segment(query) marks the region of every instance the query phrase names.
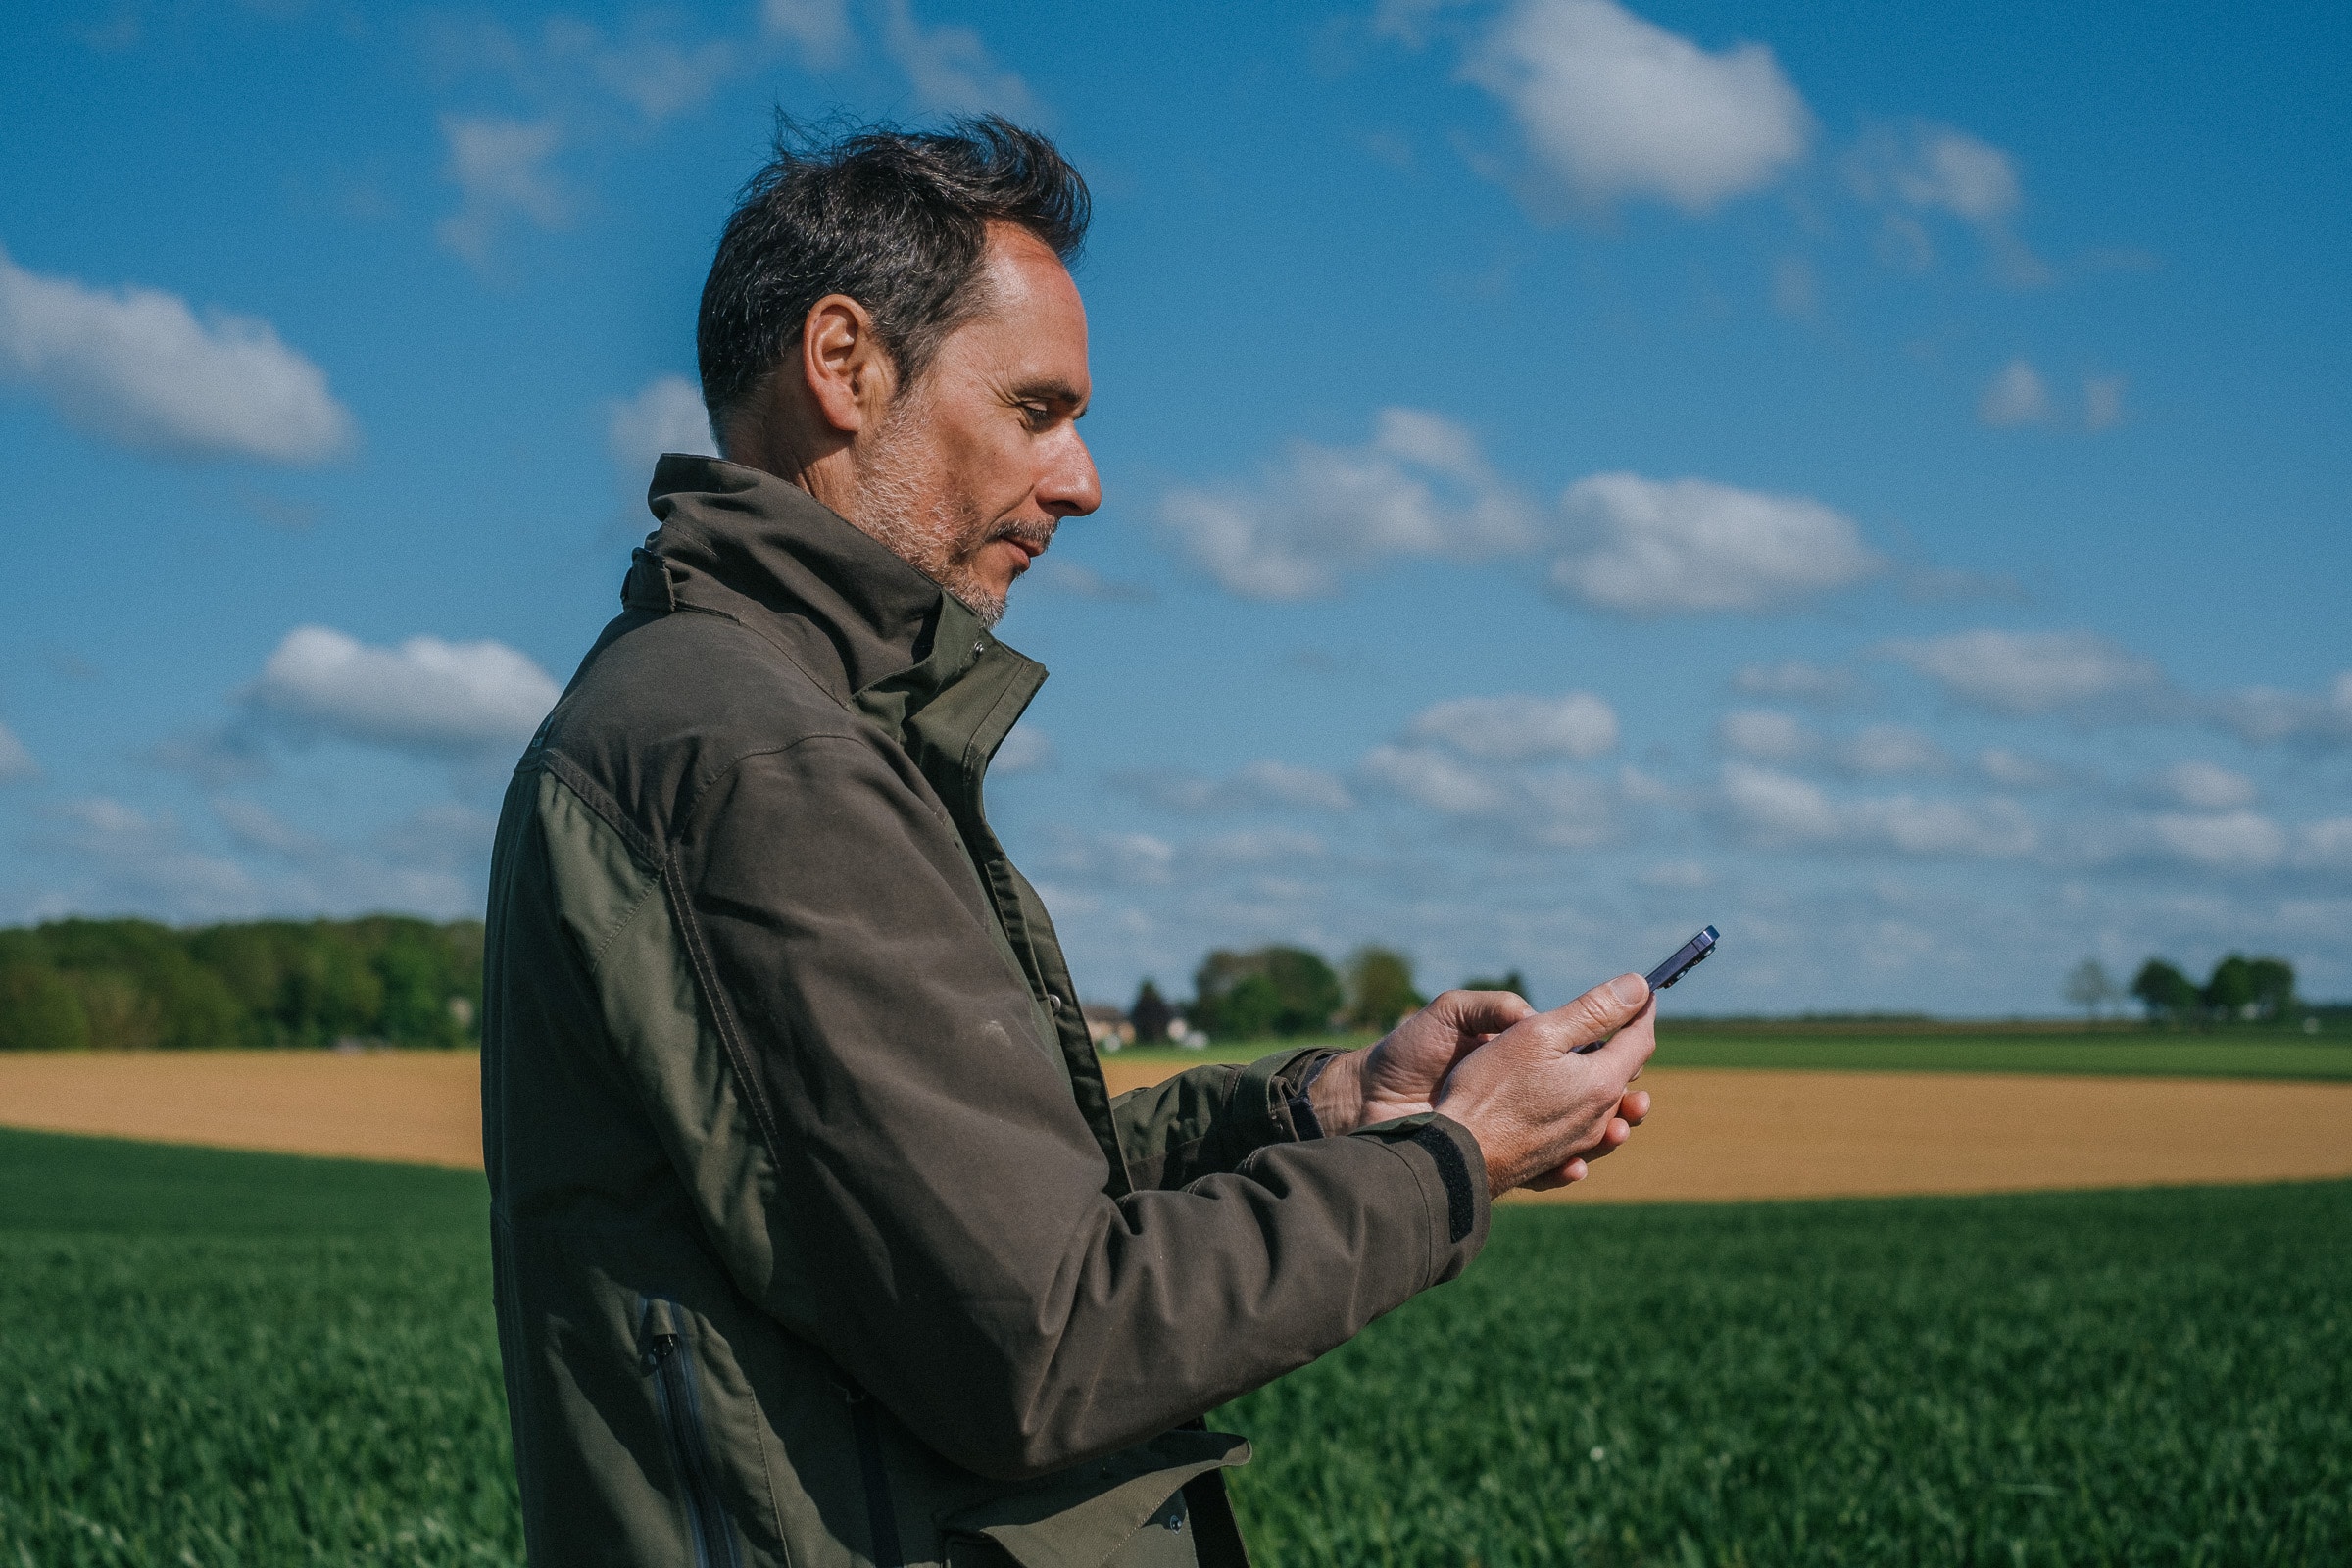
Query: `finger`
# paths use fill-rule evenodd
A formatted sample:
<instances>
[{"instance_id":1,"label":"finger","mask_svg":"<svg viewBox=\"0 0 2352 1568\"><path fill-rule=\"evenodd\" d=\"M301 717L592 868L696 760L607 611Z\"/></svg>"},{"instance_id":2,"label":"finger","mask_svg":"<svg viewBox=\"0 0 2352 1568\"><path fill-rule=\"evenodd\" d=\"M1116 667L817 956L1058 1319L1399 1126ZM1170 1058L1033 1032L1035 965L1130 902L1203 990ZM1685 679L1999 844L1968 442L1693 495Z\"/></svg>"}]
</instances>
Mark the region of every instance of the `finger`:
<instances>
[{"instance_id":1,"label":"finger","mask_svg":"<svg viewBox=\"0 0 2352 1568\"><path fill-rule=\"evenodd\" d=\"M1651 997L1645 980L1638 974L1627 973L1591 990L1555 1011L1554 1016L1571 1031L1571 1037L1578 1046L1600 1041L1629 1024L1647 1004Z\"/></svg>"},{"instance_id":2,"label":"finger","mask_svg":"<svg viewBox=\"0 0 2352 1568\"><path fill-rule=\"evenodd\" d=\"M1435 1020L1465 1035L1491 1037L1535 1014L1536 1009L1522 998L1510 992L1453 990L1441 994L1426 1009Z\"/></svg>"},{"instance_id":3,"label":"finger","mask_svg":"<svg viewBox=\"0 0 2352 1568\"><path fill-rule=\"evenodd\" d=\"M1586 1152L1585 1158L1595 1159L1604 1156L1623 1145L1630 1138L1631 1126L1620 1117L1612 1117L1603 1129L1595 1146Z\"/></svg>"},{"instance_id":4,"label":"finger","mask_svg":"<svg viewBox=\"0 0 2352 1568\"><path fill-rule=\"evenodd\" d=\"M1631 1091L1621 1097L1618 1113L1629 1125L1639 1126L1648 1114L1651 1102L1648 1092Z\"/></svg>"}]
</instances>

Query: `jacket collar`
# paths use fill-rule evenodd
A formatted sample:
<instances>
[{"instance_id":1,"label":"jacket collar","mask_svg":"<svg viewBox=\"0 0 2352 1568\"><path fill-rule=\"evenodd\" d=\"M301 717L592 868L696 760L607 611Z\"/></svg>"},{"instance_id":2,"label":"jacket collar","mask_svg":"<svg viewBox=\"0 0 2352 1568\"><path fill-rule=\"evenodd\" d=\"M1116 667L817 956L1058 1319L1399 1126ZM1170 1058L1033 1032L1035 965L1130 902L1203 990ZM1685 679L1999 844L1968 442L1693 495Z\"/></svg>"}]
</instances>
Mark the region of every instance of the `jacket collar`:
<instances>
[{"instance_id":1,"label":"jacket collar","mask_svg":"<svg viewBox=\"0 0 2352 1568\"><path fill-rule=\"evenodd\" d=\"M839 700L848 703L874 688L886 687L903 716L964 675L997 644L967 605L802 489L763 471L709 457L667 454L660 460L649 492L649 505L662 525L636 553L621 598L631 609L707 611L729 615L773 642Z\"/></svg>"}]
</instances>

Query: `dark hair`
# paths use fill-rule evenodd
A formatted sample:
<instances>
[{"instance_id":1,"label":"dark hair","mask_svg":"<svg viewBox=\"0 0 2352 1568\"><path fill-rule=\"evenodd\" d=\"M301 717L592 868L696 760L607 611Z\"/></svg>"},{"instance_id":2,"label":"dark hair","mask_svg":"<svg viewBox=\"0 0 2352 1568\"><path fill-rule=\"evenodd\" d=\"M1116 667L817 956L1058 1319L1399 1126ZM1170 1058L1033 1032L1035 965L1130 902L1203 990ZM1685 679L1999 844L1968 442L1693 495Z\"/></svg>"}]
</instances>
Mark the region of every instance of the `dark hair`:
<instances>
[{"instance_id":1,"label":"dark hair","mask_svg":"<svg viewBox=\"0 0 2352 1568\"><path fill-rule=\"evenodd\" d=\"M954 121L946 131L914 133L880 124L852 129L810 128L780 115L772 159L748 181L722 234L700 303L697 345L704 400L715 426L744 404L801 337L808 311L827 294L845 294L864 307L906 385L920 377L944 336L985 308L976 288L990 220L1009 222L1029 230L1070 265L1082 249L1092 204L1083 178L1048 139L994 115Z\"/></svg>"}]
</instances>

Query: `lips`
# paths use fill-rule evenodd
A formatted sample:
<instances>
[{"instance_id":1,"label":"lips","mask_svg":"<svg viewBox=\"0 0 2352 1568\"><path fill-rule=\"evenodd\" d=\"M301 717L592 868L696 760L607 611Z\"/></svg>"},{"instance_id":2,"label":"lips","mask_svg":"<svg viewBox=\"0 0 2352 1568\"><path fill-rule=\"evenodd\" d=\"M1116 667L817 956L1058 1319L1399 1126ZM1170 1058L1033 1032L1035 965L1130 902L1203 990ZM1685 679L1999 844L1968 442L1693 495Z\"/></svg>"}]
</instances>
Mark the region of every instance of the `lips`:
<instances>
[{"instance_id":1,"label":"lips","mask_svg":"<svg viewBox=\"0 0 2352 1568\"><path fill-rule=\"evenodd\" d=\"M1022 551L1026 559L1021 569L1026 569L1026 564L1044 554L1049 547L1054 530L1054 523L1041 524L1016 524L1001 529L994 535L994 539L1009 543Z\"/></svg>"}]
</instances>

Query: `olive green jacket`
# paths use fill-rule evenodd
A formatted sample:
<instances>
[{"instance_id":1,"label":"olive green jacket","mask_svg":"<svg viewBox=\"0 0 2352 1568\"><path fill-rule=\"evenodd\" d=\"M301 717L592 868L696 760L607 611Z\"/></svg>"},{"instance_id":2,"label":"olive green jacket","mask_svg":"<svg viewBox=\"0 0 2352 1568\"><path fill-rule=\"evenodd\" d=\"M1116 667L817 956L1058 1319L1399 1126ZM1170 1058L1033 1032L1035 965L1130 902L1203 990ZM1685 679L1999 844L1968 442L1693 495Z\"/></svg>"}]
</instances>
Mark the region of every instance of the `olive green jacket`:
<instances>
[{"instance_id":1,"label":"olive green jacket","mask_svg":"<svg viewBox=\"0 0 2352 1568\"><path fill-rule=\"evenodd\" d=\"M1457 1274L1484 1242L1489 1205L1478 1147L1459 1126L1427 1115L1335 1139L1299 1141L1284 1104L1295 1054L1188 1072L1157 1088L1108 1097L1048 915L982 814L984 767L1045 677L934 583L793 486L744 466L670 455L656 472L652 505L662 525L636 556L613 619L516 766L495 843L489 909L483 1084L498 1317L527 1537L535 1563L749 1565L1246 1562L1217 1471L1247 1459L1247 1443L1200 1429L1200 1414L1324 1353L1418 1291Z\"/></svg>"}]
</instances>

